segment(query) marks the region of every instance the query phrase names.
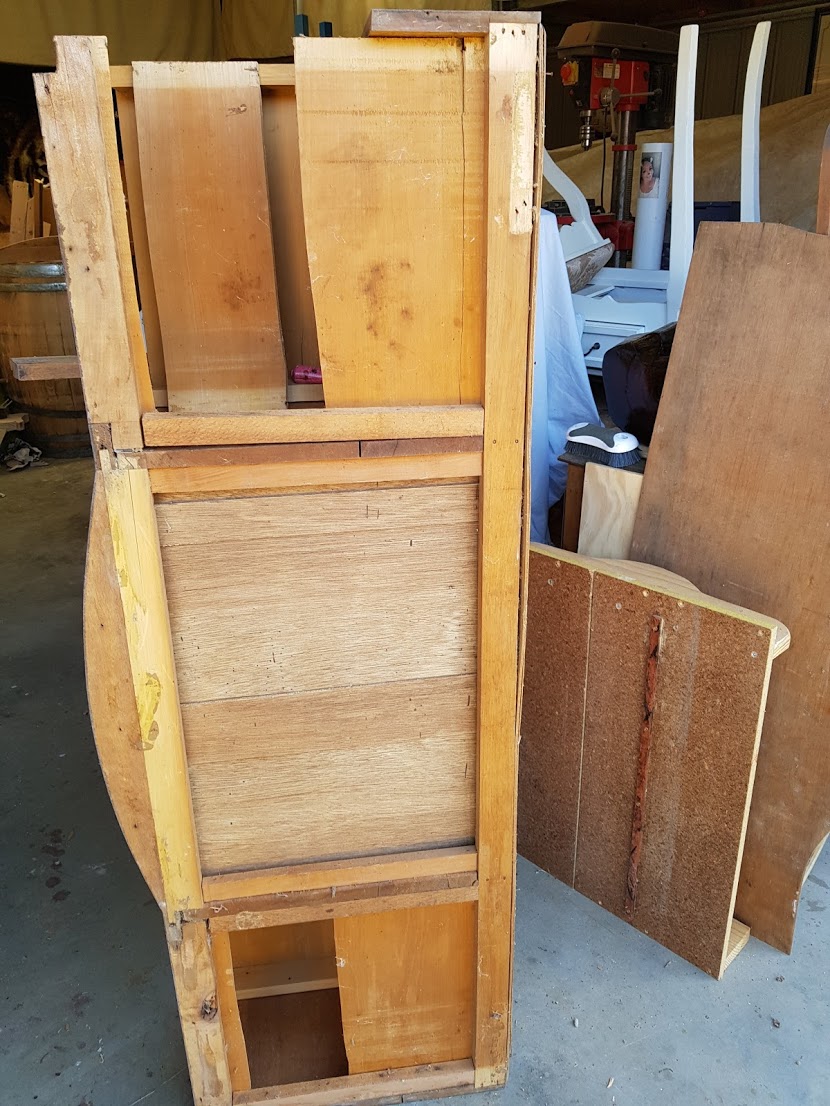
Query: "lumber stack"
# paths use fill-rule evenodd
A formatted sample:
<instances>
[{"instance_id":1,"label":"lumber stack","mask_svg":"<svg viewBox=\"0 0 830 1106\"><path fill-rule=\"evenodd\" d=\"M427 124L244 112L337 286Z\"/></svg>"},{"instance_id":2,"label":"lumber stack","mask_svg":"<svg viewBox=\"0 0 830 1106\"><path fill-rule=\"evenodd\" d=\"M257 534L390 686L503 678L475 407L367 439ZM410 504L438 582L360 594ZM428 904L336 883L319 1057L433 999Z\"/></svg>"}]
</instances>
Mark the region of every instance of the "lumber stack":
<instances>
[{"instance_id":1,"label":"lumber stack","mask_svg":"<svg viewBox=\"0 0 830 1106\"><path fill-rule=\"evenodd\" d=\"M428 17L401 13L387 20L378 39L297 41L296 67L143 63L110 72L102 38L57 39L58 71L36 79L96 464L85 597L85 635L90 705L99 757L124 835L162 910L195 1100L210 1105L400 1100L497 1085L506 1079L510 1031L519 675L522 662L524 467L534 215L537 210L544 45L536 15L456 17L432 29ZM305 361L322 364L326 405L294 407L286 370ZM111 87L117 91L127 197L118 164Z\"/></svg>"}]
</instances>

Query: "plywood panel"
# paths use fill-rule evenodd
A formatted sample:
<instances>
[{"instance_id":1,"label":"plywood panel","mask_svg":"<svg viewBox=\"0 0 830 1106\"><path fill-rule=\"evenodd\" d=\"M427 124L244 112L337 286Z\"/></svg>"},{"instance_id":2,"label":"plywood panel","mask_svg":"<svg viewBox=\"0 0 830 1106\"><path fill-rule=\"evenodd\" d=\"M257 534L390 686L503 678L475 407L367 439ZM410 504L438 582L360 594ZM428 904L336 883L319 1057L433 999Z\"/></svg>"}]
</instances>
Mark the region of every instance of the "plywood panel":
<instances>
[{"instance_id":1,"label":"plywood panel","mask_svg":"<svg viewBox=\"0 0 830 1106\"><path fill-rule=\"evenodd\" d=\"M642 474L591 463L585 465L581 516L579 533L578 552L593 557L626 559L629 555L636 511L642 484Z\"/></svg>"},{"instance_id":2,"label":"plywood panel","mask_svg":"<svg viewBox=\"0 0 830 1106\"><path fill-rule=\"evenodd\" d=\"M467 676L254 699L235 699L184 706L183 713L197 832L204 873L269 866L306 860L356 856L436 845L466 844L474 840L475 770L475 677Z\"/></svg>"},{"instance_id":3,"label":"plywood panel","mask_svg":"<svg viewBox=\"0 0 830 1106\"><path fill-rule=\"evenodd\" d=\"M470 1057L473 1047L473 1017L476 955L476 904L463 903L334 920L343 1027L350 1074L462 1059Z\"/></svg>"},{"instance_id":4,"label":"plywood panel","mask_svg":"<svg viewBox=\"0 0 830 1106\"><path fill-rule=\"evenodd\" d=\"M140 62L133 66L135 109L148 240L163 340L169 407L175 411L236 411L263 410L285 406L285 364L277 303L262 133L262 113L257 65L253 62L213 63Z\"/></svg>"},{"instance_id":5,"label":"plywood panel","mask_svg":"<svg viewBox=\"0 0 830 1106\"><path fill-rule=\"evenodd\" d=\"M486 76L481 47L471 50L471 72L466 72L465 52L456 40L319 40L306 37L295 42L296 87L306 232L326 401L329 406L453 403L481 401L484 282L482 244L485 239L483 105ZM478 115L465 134L466 111ZM470 95L469 109L465 108L465 89Z\"/></svg>"},{"instance_id":6,"label":"plywood panel","mask_svg":"<svg viewBox=\"0 0 830 1106\"><path fill-rule=\"evenodd\" d=\"M758 937L786 951L791 948L803 873L816 847L830 829L830 738L826 722L830 707L828 616L830 612L830 537L824 507L830 482L830 456L814 445L823 435L827 416L827 354L830 332L825 290L830 279L830 239L781 226L705 224L698 238L653 439L635 527L632 554L686 575L706 592L768 612L788 624L794 644L773 673L736 911Z\"/></svg>"},{"instance_id":7,"label":"plywood panel","mask_svg":"<svg viewBox=\"0 0 830 1106\"><path fill-rule=\"evenodd\" d=\"M474 485L435 486L160 504L157 510L181 698L183 703L473 673L476 658L478 488Z\"/></svg>"},{"instance_id":8,"label":"plywood panel","mask_svg":"<svg viewBox=\"0 0 830 1106\"><path fill-rule=\"evenodd\" d=\"M244 1000L239 1003L242 1026L248 1050L252 1083L254 1087L267 1087L346 1075L348 1070L343 1041L338 994L335 989Z\"/></svg>"},{"instance_id":9,"label":"plywood panel","mask_svg":"<svg viewBox=\"0 0 830 1106\"><path fill-rule=\"evenodd\" d=\"M575 861L589 636L592 574L585 566L576 565L534 549L530 553L527 643L519 764L518 852L567 884L573 883Z\"/></svg>"}]
</instances>

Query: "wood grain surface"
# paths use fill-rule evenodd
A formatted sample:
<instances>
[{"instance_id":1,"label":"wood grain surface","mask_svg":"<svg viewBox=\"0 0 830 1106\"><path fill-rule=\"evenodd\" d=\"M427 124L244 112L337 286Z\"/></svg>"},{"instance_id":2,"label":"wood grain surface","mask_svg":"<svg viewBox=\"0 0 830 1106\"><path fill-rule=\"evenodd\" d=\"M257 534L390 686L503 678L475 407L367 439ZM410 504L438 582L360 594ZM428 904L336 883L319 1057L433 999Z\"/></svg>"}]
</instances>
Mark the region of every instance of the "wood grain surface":
<instances>
[{"instance_id":1,"label":"wood grain surface","mask_svg":"<svg viewBox=\"0 0 830 1106\"><path fill-rule=\"evenodd\" d=\"M278 309L263 144L262 107L256 62L194 63L142 62L134 64L134 98L147 233L163 343L169 407L174 411L254 411L285 406L285 365Z\"/></svg>"},{"instance_id":2,"label":"wood grain surface","mask_svg":"<svg viewBox=\"0 0 830 1106\"><path fill-rule=\"evenodd\" d=\"M436 1063L469 1058L473 1048L473 1021L476 978L476 906L471 902L336 919L334 924L341 1009L350 1074L409 1067L427 1062Z\"/></svg>"},{"instance_id":3,"label":"wood grain surface","mask_svg":"<svg viewBox=\"0 0 830 1106\"><path fill-rule=\"evenodd\" d=\"M475 734L475 677L462 676L246 699L235 698L183 705L192 795L204 874L314 860L354 857L387 851L466 844L474 840L476 767ZM325 681L329 673L316 670L317 679Z\"/></svg>"},{"instance_id":4,"label":"wood grain surface","mask_svg":"<svg viewBox=\"0 0 830 1106\"><path fill-rule=\"evenodd\" d=\"M585 465L578 547L578 552L587 556L626 559L629 555L636 511L642 483L642 474L591 463Z\"/></svg>"},{"instance_id":5,"label":"wood grain surface","mask_svg":"<svg viewBox=\"0 0 830 1106\"><path fill-rule=\"evenodd\" d=\"M783 226L708 224L698 238L650 452L634 533L632 555L680 572L710 594L749 606L781 619L792 632L792 646L773 674L735 914L760 938L785 951L791 950L803 876L815 852L830 829L830 735L826 722L830 707L830 535L823 510L830 481L830 456L819 446L828 413L826 381L830 323L824 291L830 278L830 239Z\"/></svg>"},{"instance_id":6,"label":"wood grain surface","mask_svg":"<svg viewBox=\"0 0 830 1106\"><path fill-rule=\"evenodd\" d=\"M295 42L296 92L306 233L326 403L330 406L354 406L478 402L482 394L484 271L484 120L482 108L486 78L481 49L471 51L476 77L465 75L465 53L457 41L329 40L302 38ZM478 83L465 107L468 82ZM468 248L475 254L475 266L468 264Z\"/></svg>"},{"instance_id":7,"label":"wood grain surface","mask_svg":"<svg viewBox=\"0 0 830 1106\"><path fill-rule=\"evenodd\" d=\"M267 695L473 673L476 665L478 488L474 485L449 485L158 504L157 514L182 703Z\"/></svg>"}]
</instances>

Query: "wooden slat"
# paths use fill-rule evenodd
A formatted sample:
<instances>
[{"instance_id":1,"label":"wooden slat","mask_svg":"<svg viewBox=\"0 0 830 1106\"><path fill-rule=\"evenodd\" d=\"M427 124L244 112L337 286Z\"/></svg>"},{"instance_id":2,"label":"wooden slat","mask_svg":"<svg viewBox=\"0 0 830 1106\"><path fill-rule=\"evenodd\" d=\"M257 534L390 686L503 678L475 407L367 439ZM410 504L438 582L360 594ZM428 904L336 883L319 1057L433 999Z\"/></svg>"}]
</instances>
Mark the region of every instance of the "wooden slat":
<instances>
[{"instance_id":1,"label":"wooden slat","mask_svg":"<svg viewBox=\"0 0 830 1106\"><path fill-rule=\"evenodd\" d=\"M318 460L240 465L207 465L184 468L154 469L150 473L153 492L160 495L187 495L263 489L277 490L307 487L330 488L353 484L415 483L479 477L482 470L481 454L465 454L429 455L420 457L348 458L341 461Z\"/></svg>"},{"instance_id":2,"label":"wooden slat","mask_svg":"<svg viewBox=\"0 0 830 1106\"><path fill-rule=\"evenodd\" d=\"M286 462L333 461L360 457L359 442L345 442L301 443L297 442L271 445L235 446L216 446L164 449L146 449L129 460L135 460L135 466L152 470L205 468L230 469L234 466L278 465Z\"/></svg>"},{"instance_id":3,"label":"wooden slat","mask_svg":"<svg viewBox=\"0 0 830 1106\"><path fill-rule=\"evenodd\" d=\"M154 412L145 416L143 424L146 446L184 446L252 444L450 437L482 435L484 420L483 408L478 405L382 408L364 408L358 411L345 409L310 409L236 415L180 415Z\"/></svg>"},{"instance_id":4,"label":"wooden slat","mask_svg":"<svg viewBox=\"0 0 830 1106\"><path fill-rule=\"evenodd\" d=\"M360 443L360 457L390 457L400 455L410 456L434 454L465 453L481 452L483 448L483 436L467 436L466 437L380 440L367 440Z\"/></svg>"},{"instance_id":5,"label":"wooden slat","mask_svg":"<svg viewBox=\"0 0 830 1106\"><path fill-rule=\"evenodd\" d=\"M183 712L192 793L202 866L206 874L314 860L367 856L379 850L401 850L465 844L473 841L475 790L475 679L461 676L252 699L237 698L184 705ZM340 682L347 677L324 667L329 656L322 655L315 670L303 674L309 684ZM232 667L236 643L232 640L226 644ZM337 637L342 633L333 612Z\"/></svg>"},{"instance_id":6,"label":"wooden slat","mask_svg":"<svg viewBox=\"0 0 830 1106\"><path fill-rule=\"evenodd\" d=\"M487 232L487 327L485 377L485 443L480 549L479 705L479 767L476 841L479 851L480 906L478 916L478 958L487 969L479 974L476 1001L475 1065L477 1086L496 1085L505 1081L509 1047L515 872L515 831L517 760L516 725L521 531L528 326L527 306L530 298L537 47L537 28L492 24L489 51L489 138Z\"/></svg>"},{"instance_id":7,"label":"wooden slat","mask_svg":"<svg viewBox=\"0 0 830 1106\"><path fill-rule=\"evenodd\" d=\"M320 362L308 256L306 245L300 170L296 99L293 87L272 89L263 95L262 103L265 158L280 311L288 376L297 365L318 366ZM315 397L322 400L322 389L317 386Z\"/></svg>"},{"instance_id":8,"label":"wooden slat","mask_svg":"<svg viewBox=\"0 0 830 1106\"><path fill-rule=\"evenodd\" d=\"M225 1106L232 1101L232 1086L222 1017L218 1017L217 982L209 936L205 922L184 922L178 931L172 926L168 931L168 946L194 1101L206 1106Z\"/></svg>"},{"instance_id":9,"label":"wooden slat","mask_svg":"<svg viewBox=\"0 0 830 1106\"><path fill-rule=\"evenodd\" d=\"M164 908L171 923L180 912L201 905L201 877L189 788L175 666L153 499L146 470L112 471L104 470L103 478L116 569L119 581L131 670L155 832L165 896Z\"/></svg>"},{"instance_id":10,"label":"wooden slat","mask_svg":"<svg viewBox=\"0 0 830 1106\"><path fill-rule=\"evenodd\" d=\"M827 720L830 709L826 659L830 651L830 535L822 508L830 480L830 459L813 445L823 432L830 323L824 290L830 278L830 239L784 226L757 224L707 224L698 237L660 405L634 531L632 555L677 571L711 594L769 612L789 626L794 644L773 672L735 915L752 928L753 935L787 952L791 948L803 874L816 847L830 829L830 758L827 754ZM782 388L781 380L798 365L798 388ZM717 352L706 338L717 333Z\"/></svg>"},{"instance_id":11,"label":"wooden slat","mask_svg":"<svg viewBox=\"0 0 830 1106\"><path fill-rule=\"evenodd\" d=\"M348 860L325 864L294 865L257 871L232 872L217 876L208 876L203 879L203 896L206 902L293 891L381 882L425 875L452 874L462 872L473 873L477 871L477 855L474 846L432 849L370 857L362 861Z\"/></svg>"},{"instance_id":12,"label":"wooden slat","mask_svg":"<svg viewBox=\"0 0 830 1106\"><path fill-rule=\"evenodd\" d=\"M249 411L275 409L285 404L285 365L277 302L262 135L262 111L256 62L198 63L143 62L134 64L135 111L148 239L164 349L169 407L181 411Z\"/></svg>"},{"instance_id":13,"label":"wooden slat","mask_svg":"<svg viewBox=\"0 0 830 1106\"><path fill-rule=\"evenodd\" d=\"M353 1103L380 1103L413 1101L474 1090L474 1075L472 1062L465 1060L445 1064L424 1066L329 1079L279 1087L264 1088L234 1097L234 1106L349 1106Z\"/></svg>"},{"instance_id":14,"label":"wooden slat","mask_svg":"<svg viewBox=\"0 0 830 1106\"><path fill-rule=\"evenodd\" d=\"M78 354L84 371L84 397L91 426L108 425L115 448L141 448L140 415L154 406L134 286L125 208L119 168L105 38L57 37L57 72L36 74L34 78L46 151L49 160L51 187L59 225ZM85 212L83 219L75 217L76 209Z\"/></svg>"},{"instance_id":15,"label":"wooden slat","mask_svg":"<svg viewBox=\"0 0 830 1106\"><path fill-rule=\"evenodd\" d=\"M468 189L483 179L483 148L474 160L469 137L465 152L463 51L457 41L296 40L297 104L306 231L326 402L333 407L464 402L481 396L481 359L464 364L467 313L479 311L484 286L465 286L465 229L473 238L472 201L465 206L465 174L469 174ZM483 234L483 220L479 219L478 238Z\"/></svg>"},{"instance_id":16,"label":"wooden slat","mask_svg":"<svg viewBox=\"0 0 830 1106\"><path fill-rule=\"evenodd\" d=\"M406 1067L416 1064L446 1062L468 1058L473 1048L474 995L476 984L476 908L473 902L368 915L358 918L336 918L334 924L341 1011L350 1075Z\"/></svg>"},{"instance_id":17,"label":"wooden slat","mask_svg":"<svg viewBox=\"0 0 830 1106\"><path fill-rule=\"evenodd\" d=\"M821 157L818 190L816 229L817 233L830 236L830 126L828 126L824 139Z\"/></svg>"},{"instance_id":18,"label":"wooden slat","mask_svg":"<svg viewBox=\"0 0 830 1106\"><path fill-rule=\"evenodd\" d=\"M747 944L751 933L750 928L736 919L732 920L723 967L724 972L727 969Z\"/></svg>"},{"instance_id":19,"label":"wooden slat","mask_svg":"<svg viewBox=\"0 0 830 1106\"><path fill-rule=\"evenodd\" d=\"M15 379L23 380L80 379L81 373L80 363L77 356L47 356L45 357L11 357L10 361Z\"/></svg>"},{"instance_id":20,"label":"wooden slat","mask_svg":"<svg viewBox=\"0 0 830 1106\"><path fill-rule=\"evenodd\" d=\"M260 84L263 88L290 86L294 85L294 64L279 63L277 64L260 64L258 68ZM110 69L110 82L113 89L118 90L129 89L133 87L134 77L132 65L112 65Z\"/></svg>"},{"instance_id":21,"label":"wooden slat","mask_svg":"<svg viewBox=\"0 0 830 1106\"><path fill-rule=\"evenodd\" d=\"M0 416L0 434L4 434L10 431L19 430L23 430L28 422L28 415L24 413Z\"/></svg>"},{"instance_id":22,"label":"wooden slat","mask_svg":"<svg viewBox=\"0 0 830 1106\"><path fill-rule=\"evenodd\" d=\"M590 463L585 466L578 546L578 552L587 556L628 559L639 497L642 486L642 474Z\"/></svg>"},{"instance_id":23,"label":"wooden slat","mask_svg":"<svg viewBox=\"0 0 830 1106\"><path fill-rule=\"evenodd\" d=\"M154 389L166 389L164 354L154 279L149 248L140 165L134 94L131 89L118 91L116 98L124 177L127 193L128 214L135 265L138 281L140 302L150 377Z\"/></svg>"},{"instance_id":24,"label":"wooden slat","mask_svg":"<svg viewBox=\"0 0 830 1106\"><path fill-rule=\"evenodd\" d=\"M336 989L338 985L337 971L333 957L313 960L300 960L250 966L236 970L235 981L237 995L240 1000L286 994L304 993L311 991Z\"/></svg>"},{"instance_id":25,"label":"wooden slat","mask_svg":"<svg viewBox=\"0 0 830 1106\"><path fill-rule=\"evenodd\" d=\"M212 931L303 924L315 921L423 907L431 907L454 903L476 902L479 897L478 887L473 884L453 885L447 877L429 877L378 885L374 888L361 887L348 889L334 896L331 889L324 889L320 892L305 892L295 896L284 895L222 904L210 921Z\"/></svg>"},{"instance_id":26,"label":"wooden slat","mask_svg":"<svg viewBox=\"0 0 830 1106\"><path fill-rule=\"evenodd\" d=\"M251 1089L251 1079L246 1046L241 1024L237 990L234 977L234 967L231 952L230 935L226 932L213 932L210 937L216 977L217 1001L225 1039L230 1080L234 1092Z\"/></svg>"},{"instance_id":27,"label":"wooden slat","mask_svg":"<svg viewBox=\"0 0 830 1106\"><path fill-rule=\"evenodd\" d=\"M487 36L492 23L539 24L541 17L539 11L488 11L408 10L372 9L363 32L368 37L388 36L393 37L416 37L441 36L462 37Z\"/></svg>"}]
</instances>

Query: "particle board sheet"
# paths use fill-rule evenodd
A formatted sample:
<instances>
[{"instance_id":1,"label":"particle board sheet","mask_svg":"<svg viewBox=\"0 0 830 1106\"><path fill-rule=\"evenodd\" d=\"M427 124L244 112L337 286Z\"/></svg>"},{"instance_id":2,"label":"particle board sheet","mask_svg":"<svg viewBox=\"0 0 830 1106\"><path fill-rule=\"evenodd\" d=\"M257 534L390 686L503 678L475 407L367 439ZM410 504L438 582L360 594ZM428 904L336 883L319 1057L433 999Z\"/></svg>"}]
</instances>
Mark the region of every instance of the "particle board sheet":
<instances>
[{"instance_id":1,"label":"particle board sheet","mask_svg":"<svg viewBox=\"0 0 830 1106\"><path fill-rule=\"evenodd\" d=\"M181 701L187 703L278 694L475 673L476 658L478 555L478 487L474 483L159 503L156 507Z\"/></svg>"},{"instance_id":2,"label":"particle board sheet","mask_svg":"<svg viewBox=\"0 0 830 1106\"><path fill-rule=\"evenodd\" d=\"M575 865L588 648L592 574L589 569L531 550L529 564L527 637L519 767L518 852L565 883L572 885Z\"/></svg>"},{"instance_id":3,"label":"particle board sheet","mask_svg":"<svg viewBox=\"0 0 830 1106\"><path fill-rule=\"evenodd\" d=\"M431 847L471 844L474 840L476 765L476 700L474 675L376 684L370 686L183 705L182 711L195 822L204 875L323 859L328 860Z\"/></svg>"},{"instance_id":4,"label":"particle board sheet","mask_svg":"<svg viewBox=\"0 0 830 1106\"><path fill-rule=\"evenodd\" d=\"M476 904L460 903L392 911L388 913L336 918L334 924L343 1030L350 1074L438 1063L469 1058L473 1052L473 1019L476 973Z\"/></svg>"},{"instance_id":5,"label":"particle board sheet","mask_svg":"<svg viewBox=\"0 0 830 1106\"><path fill-rule=\"evenodd\" d=\"M532 557L522 755L530 754L520 773L519 823L529 858L716 978L725 970L737 879L773 653L780 641L776 621L698 594L684 581L661 580L649 567L600 561L534 546ZM661 620L648 757L641 764L650 628L653 618ZM636 865L631 867L635 797L642 788L643 828Z\"/></svg>"},{"instance_id":6,"label":"particle board sheet","mask_svg":"<svg viewBox=\"0 0 830 1106\"><path fill-rule=\"evenodd\" d=\"M485 299L486 51L481 40L362 40L301 38L295 41L296 91L305 225L326 403L329 407L480 402L482 398Z\"/></svg>"},{"instance_id":7,"label":"particle board sheet","mask_svg":"<svg viewBox=\"0 0 830 1106\"><path fill-rule=\"evenodd\" d=\"M169 408L174 411L235 412L272 409L285 406L285 365L277 299L263 142L261 98L257 65L253 62L204 63L144 62L133 64L133 89L147 235L163 344Z\"/></svg>"},{"instance_id":8,"label":"particle board sheet","mask_svg":"<svg viewBox=\"0 0 830 1106\"><path fill-rule=\"evenodd\" d=\"M632 555L680 572L714 596L753 607L781 619L791 630L793 645L773 673L735 913L758 937L787 952L791 949L802 880L817 847L830 830L830 630L830 531L826 523L830 456L821 446L828 419L827 371L830 324L825 295L830 277L830 239L782 226L759 224L706 224L698 237L662 397L634 530Z\"/></svg>"}]
</instances>

